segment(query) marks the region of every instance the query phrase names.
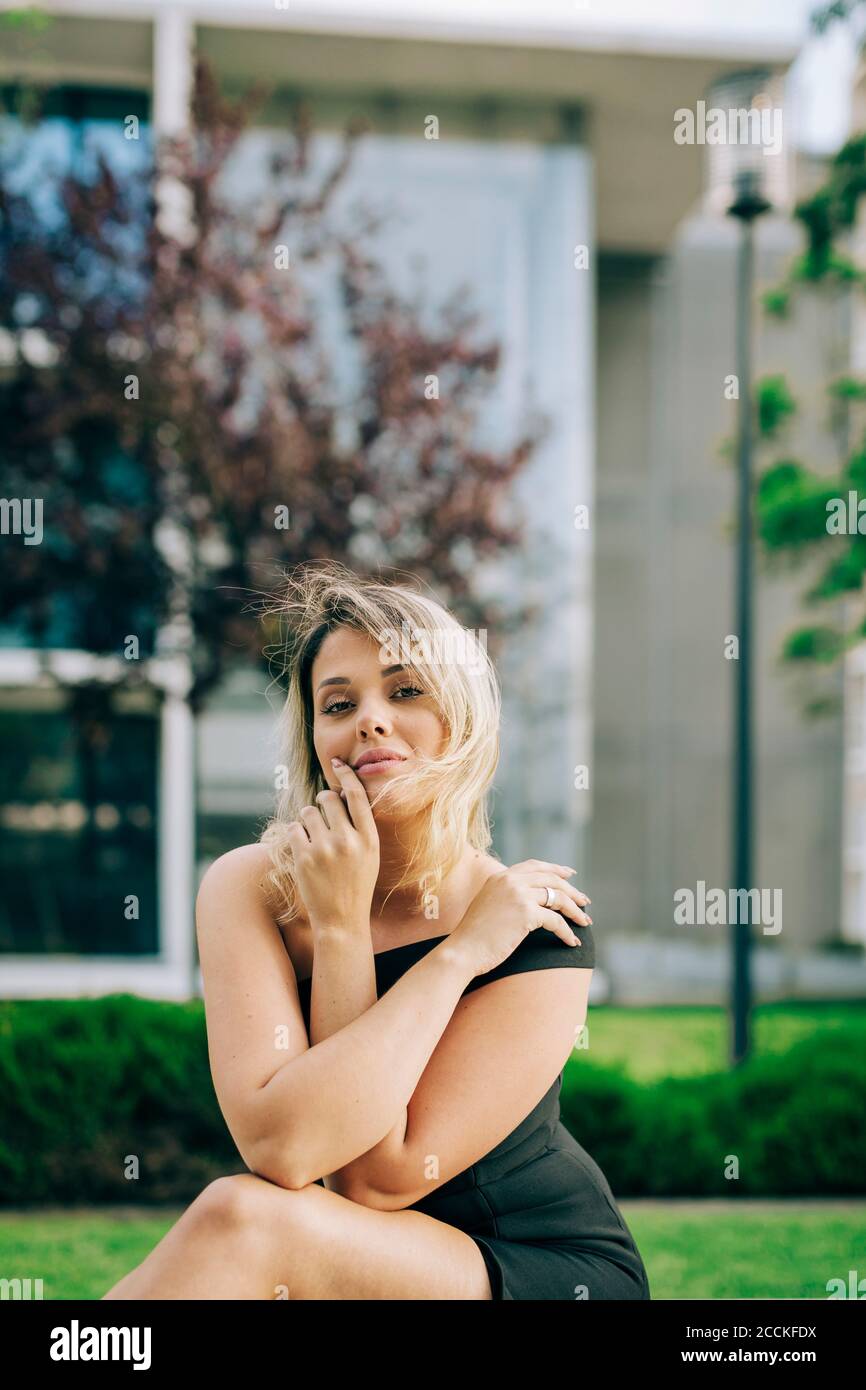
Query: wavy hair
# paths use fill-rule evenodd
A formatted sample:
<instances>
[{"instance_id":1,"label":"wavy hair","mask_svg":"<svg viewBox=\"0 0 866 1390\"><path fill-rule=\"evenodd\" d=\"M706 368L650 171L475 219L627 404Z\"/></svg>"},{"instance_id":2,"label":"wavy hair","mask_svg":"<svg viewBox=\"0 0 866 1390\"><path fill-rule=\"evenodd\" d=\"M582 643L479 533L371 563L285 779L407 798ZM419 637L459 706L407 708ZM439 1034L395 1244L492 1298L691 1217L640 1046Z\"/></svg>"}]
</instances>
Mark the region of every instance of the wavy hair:
<instances>
[{"instance_id":1,"label":"wavy hair","mask_svg":"<svg viewBox=\"0 0 866 1390\"><path fill-rule=\"evenodd\" d=\"M299 911L287 825L328 786L313 746L312 666L326 636L340 626L363 632L380 644L381 660L402 661L421 687L436 700L448 738L441 754L433 759L417 753L410 772L390 777L380 796L408 789L419 794L422 828L405 871L387 893L416 886L419 909L435 899L447 874L456 864L466 844L487 852L492 839L486 799L500 756L501 695L497 675L483 643L440 604L409 586L360 576L333 559L301 565L283 577L286 584L267 611L279 619L286 698L279 718L279 737L284 777L275 808L259 838L271 853L270 885L285 907L277 921L290 921Z\"/></svg>"}]
</instances>

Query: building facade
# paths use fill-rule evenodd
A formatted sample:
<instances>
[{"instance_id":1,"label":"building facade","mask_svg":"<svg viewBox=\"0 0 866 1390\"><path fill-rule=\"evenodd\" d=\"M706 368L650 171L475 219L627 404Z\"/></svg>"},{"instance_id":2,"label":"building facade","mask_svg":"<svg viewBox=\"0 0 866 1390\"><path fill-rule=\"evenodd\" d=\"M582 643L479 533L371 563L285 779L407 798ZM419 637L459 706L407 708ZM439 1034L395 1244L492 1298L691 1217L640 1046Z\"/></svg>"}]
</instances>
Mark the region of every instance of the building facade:
<instances>
[{"instance_id":1,"label":"building facade","mask_svg":"<svg viewBox=\"0 0 866 1390\"><path fill-rule=\"evenodd\" d=\"M797 52L792 42L571 30L546 38L503 26L491 37L469 24L430 34L401 21L349 20L267 4L79 3L47 5L53 22L35 35L11 34L0 67L3 83L39 79L67 93L78 120L114 122L129 102L156 133L175 131L187 120L194 53L207 57L230 92L261 79L274 87L236 169L239 197L260 196L263 165L298 94L312 102L325 153L349 113L365 114L372 128L346 196L362 190L397 210L382 243L395 278L407 285L419 255L426 258L438 299L464 282L504 350L503 369L482 423L492 444L510 437L525 405L543 410L552 426L517 489L531 537L525 553L489 583L538 600L541 615L504 653L503 757L494 800L495 850L507 864L531 857L574 863L593 900L599 950L596 997L718 1000L728 978L728 943L682 935L673 921L674 892L699 881L724 886L730 873L731 666L722 653L733 615L733 474L718 452L737 424L723 381L733 370L736 230L706 199L706 149L674 141L672 111L696 107L728 73L744 66L770 69L780 81ZM194 723L184 703L183 649L153 675L155 893L151 929L132 951L123 918L97 945L7 934L2 987L6 995L102 993L122 989L182 998L199 988L192 913L196 878L216 853L255 837L272 804L275 763L273 687L263 671L238 669ZM760 990L810 992L816 945L866 939L862 857L862 763L854 709L863 692L855 657L847 687L849 746L842 715L806 726L776 660L779 634L797 612L802 575L761 577L758 602L757 878L785 892L785 931L757 950ZM756 317L756 367L822 380L847 328L813 305L795 336ZM785 206L759 227L758 280L772 283L799 244ZM8 636L0 655L0 682L10 711L32 705L34 660ZM862 990L863 980L829 956L821 961L822 990ZM3 830L11 859L24 823L40 831L19 805ZM829 457L827 440L815 429L801 440L812 458ZM785 188L791 204L802 168L792 159ZM435 143L423 134L431 114L440 128ZM33 797L43 808L52 796L42 785Z\"/></svg>"}]
</instances>

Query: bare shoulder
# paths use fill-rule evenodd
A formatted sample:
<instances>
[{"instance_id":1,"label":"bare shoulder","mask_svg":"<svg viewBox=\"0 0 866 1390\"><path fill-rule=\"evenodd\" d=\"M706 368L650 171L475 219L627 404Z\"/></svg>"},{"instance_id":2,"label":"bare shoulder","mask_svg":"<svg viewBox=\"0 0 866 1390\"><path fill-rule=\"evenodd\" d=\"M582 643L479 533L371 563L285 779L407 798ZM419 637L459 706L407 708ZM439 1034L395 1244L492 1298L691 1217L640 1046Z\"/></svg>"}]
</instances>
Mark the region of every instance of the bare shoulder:
<instances>
[{"instance_id":1,"label":"bare shoulder","mask_svg":"<svg viewBox=\"0 0 866 1390\"><path fill-rule=\"evenodd\" d=\"M260 843L252 843L237 847L219 856L209 865L202 878L198 892L198 902L216 895L239 888L245 888L258 894L271 913L275 907L275 890L267 880L274 864L268 847Z\"/></svg>"},{"instance_id":2,"label":"bare shoulder","mask_svg":"<svg viewBox=\"0 0 866 1390\"><path fill-rule=\"evenodd\" d=\"M493 855L488 853L483 853L480 857L478 863L478 870L482 886L490 877L497 873L504 871L508 866Z\"/></svg>"}]
</instances>

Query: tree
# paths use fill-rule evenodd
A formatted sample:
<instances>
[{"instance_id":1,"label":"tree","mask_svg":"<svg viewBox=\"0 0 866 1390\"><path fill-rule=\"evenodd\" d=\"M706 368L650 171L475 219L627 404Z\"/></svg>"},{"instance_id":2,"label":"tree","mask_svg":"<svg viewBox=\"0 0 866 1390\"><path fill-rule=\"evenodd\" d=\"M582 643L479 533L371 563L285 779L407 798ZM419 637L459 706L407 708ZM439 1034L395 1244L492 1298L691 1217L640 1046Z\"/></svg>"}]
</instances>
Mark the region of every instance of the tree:
<instances>
[{"instance_id":1,"label":"tree","mask_svg":"<svg viewBox=\"0 0 866 1390\"><path fill-rule=\"evenodd\" d=\"M0 170L0 325L15 348L0 385L9 496L46 499L44 538L40 545L5 544L3 615L32 646L53 645L60 624L64 644L119 655L134 635L140 656L150 655L173 615L189 619L194 709L235 662L263 659L260 623L241 601L295 562L327 555L366 572L411 572L434 585L467 624L501 635L527 617L530 609L492 604L475 593L478 561L500 557L521 544L522 524L510 503L511 483L530 457L542 425L531 421L513 447L498 455L474 446L478 406L498 367L500 348L476 343L477 319L454 297L441 306L431 329L422 300L406 301L390 288L371 248L380 219L364 209L350 231L333 214L334 193L346 177L362 125L346 128L341 157L317 182L312 169L310 112L299 105L286 146L271 154L269 196L255 208L227 196L222 175L265 91L258 86L237 103L226 100L203 62L196 69L191 131L183 137L158 142L144 178L124 179L101 154L90 177L67 173L59 180L53 216L38 212L34 188L16 186L13 157ZM320 339L305 273L314 265L330 267L338 280L347 333L362 366L356 398L341 401ZM165 189L185 200L190 219L165 216Z\"/></svg>"},{"instance_id":2,"label":"tree","mask_svg":"<svg viewBox=\"0 0 866 1390\"><path fill-rule=\"evenodd\" d=\"M846 373L827 385L832 425L840 449L837 469L819 472L790 457L777 458L759 477L755 501L757 532L767 554L819 561L820 574L803 596L810 607L849 599L841 620L803 623L787 636L782 649L782 660L816 671L837 661L847 650L866 639L866 605L864 591L866 557L866 382ZM841 295L866 289L866 273L838 243L847 241L856 224L861 199L866 191L866 134L849 139L832 159L824 185L796 206L795 215L805 232L806 250L793 262L784 281L764 295L765 311L782 319L790 314L794 298L806 285ZM796 401L783 374L761 378L755 392L756 427L760 438L774 448L784 439L784 424L797 411ZM857 9L864 0L839 0L814 14L813 25L818 32ZM833 699L818 698L807 708L815 714L836 707Z\"/></svg>"}]
</instances>

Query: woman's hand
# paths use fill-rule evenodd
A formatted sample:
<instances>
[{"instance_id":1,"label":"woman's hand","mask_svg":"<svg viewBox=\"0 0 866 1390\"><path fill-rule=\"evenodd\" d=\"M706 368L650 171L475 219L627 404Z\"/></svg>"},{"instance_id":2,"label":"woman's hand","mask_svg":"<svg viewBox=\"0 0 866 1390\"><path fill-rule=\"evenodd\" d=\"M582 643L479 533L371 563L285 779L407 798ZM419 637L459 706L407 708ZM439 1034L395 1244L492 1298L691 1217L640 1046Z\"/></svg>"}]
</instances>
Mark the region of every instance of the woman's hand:
<instances>
[{"instance_id":1,"label":"woman's hand","mask_svg":"<svg viewBox=\"0 0 866 1390\"><path fill-rule=\"evenodd\" d=\"M567 882L567 876L575 872L567 867L530 859L492 875L485 883L448 939L449 943L458 944L473 965L475 975L487 973L509 956L532 929L542 927L551 931L569 946L580 943L563 916L570 917L575 923L591 923L592 919L580 909L591 899ZM554 893L550 906L546 906L548 885Z\"/></svg>"},{"instance_id":2,"label":"woman's hand","mask_svg":"<svg viewBox=\"0 0 866 1390\"><path fill-rule=\"evenodd\" d=\"M343 792L328 789L317 794L317 806L302 807L299 821L291 822L288 828L294 863L295 882L313 930L334 927L369 926L373 894L380 868L380 845L378 832L365 788L353 769L345 762L333 769L343 785Z\"/></svg>"}]
</instances>

